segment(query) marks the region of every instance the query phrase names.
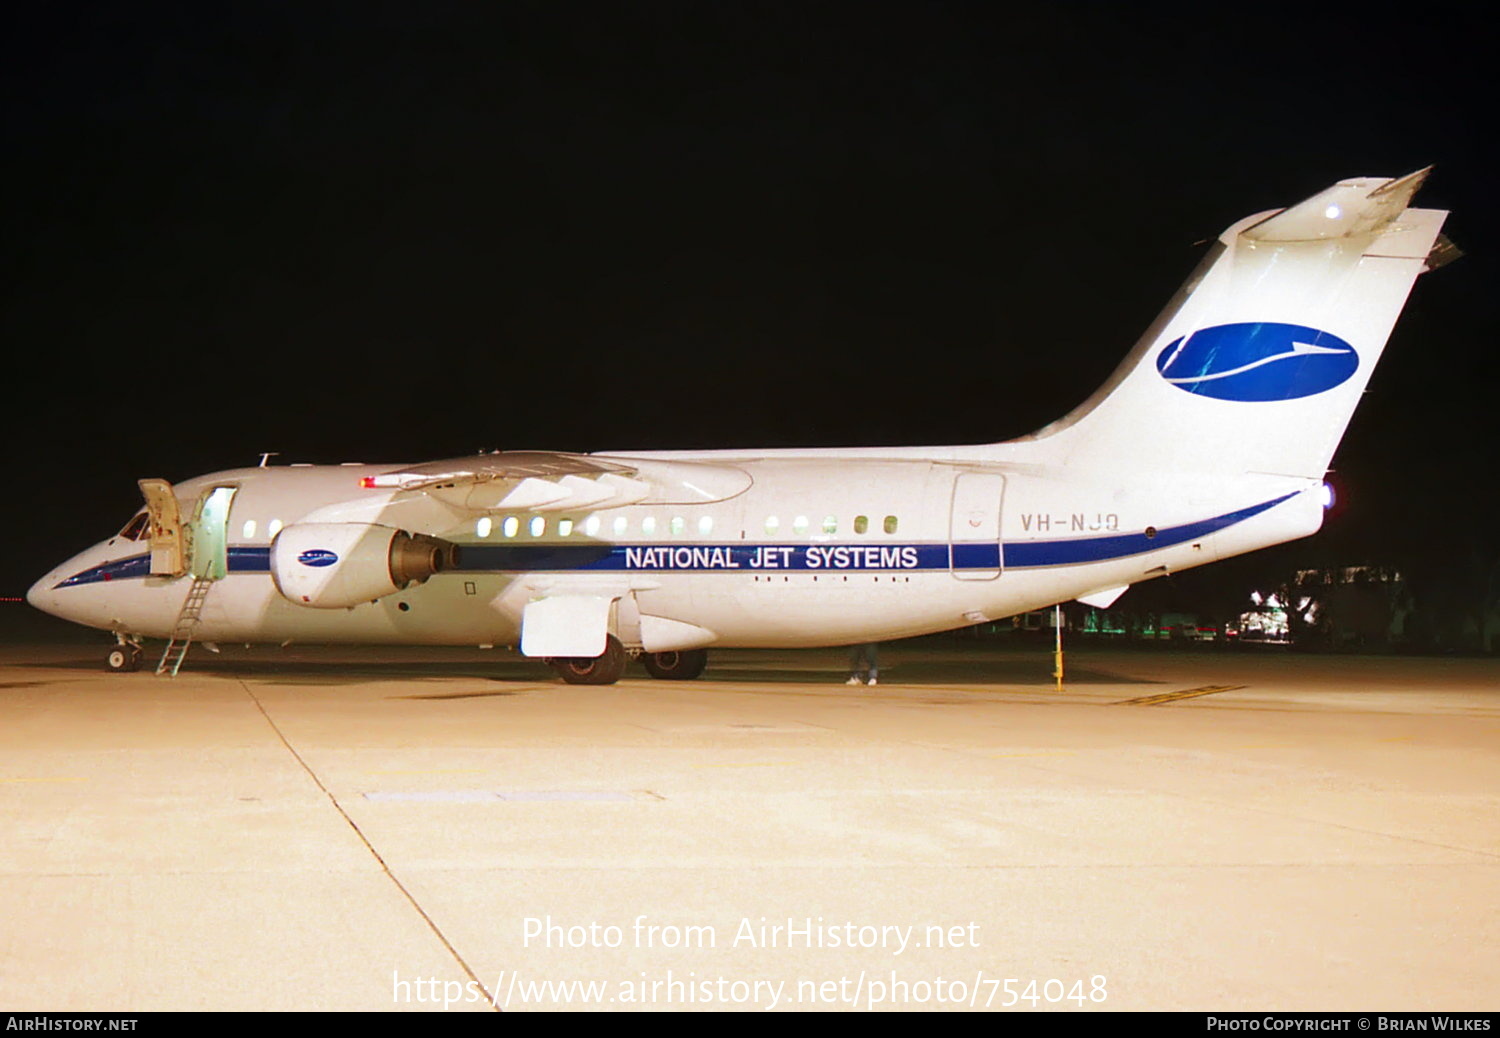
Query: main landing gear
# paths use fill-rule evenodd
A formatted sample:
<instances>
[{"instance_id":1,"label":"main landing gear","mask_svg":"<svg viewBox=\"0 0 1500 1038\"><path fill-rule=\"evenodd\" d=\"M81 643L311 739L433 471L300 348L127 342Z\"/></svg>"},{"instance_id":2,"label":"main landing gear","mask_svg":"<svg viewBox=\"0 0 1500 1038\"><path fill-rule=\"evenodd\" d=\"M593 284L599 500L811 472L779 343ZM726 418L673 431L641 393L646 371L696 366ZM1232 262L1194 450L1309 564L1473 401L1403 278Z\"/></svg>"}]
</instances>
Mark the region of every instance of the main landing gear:
<instances>
[{"instance_id":1,"label":"main landing gear","mask_svg":"<svg viewBox=\"0 0 1500 1038\"><path fill-rule=\"evenodd\" d=\"M651 653L642 653L641 660L648 673L654 678L673 680L690 680L699 677L704 671L707 661L707 651L702 649Z\"/></svg>"},{"instance_id":2,"label":"main landing gear","mask_svg":"<svg viewBox=\"0 0 1500 1038\"><path fill-rule=\"evenodd\" d=\"M615 635L608 635L605 652L601 656L592 658L554 658L548 661L565 683L602 685L615 683L623 674L629 654ZM707 650L690 650L639 654L644 667L652 677L670 680L689 680L699 677L704 671L707 661Z\"/></svg>"},{"instance_id":3,"label":"main landing gear","mask_svg":"<svg viewBox=\"0 0 1500 1038\"><path fill-rule=\"evenodd\" d=\"M620 641L613 635L607 635L605 652L598 657L554 658L548 661L565 682L572 684L588 684L599 685L616 683L622 675L628 658L627 653Z\"/></svg>"}]
</instances>

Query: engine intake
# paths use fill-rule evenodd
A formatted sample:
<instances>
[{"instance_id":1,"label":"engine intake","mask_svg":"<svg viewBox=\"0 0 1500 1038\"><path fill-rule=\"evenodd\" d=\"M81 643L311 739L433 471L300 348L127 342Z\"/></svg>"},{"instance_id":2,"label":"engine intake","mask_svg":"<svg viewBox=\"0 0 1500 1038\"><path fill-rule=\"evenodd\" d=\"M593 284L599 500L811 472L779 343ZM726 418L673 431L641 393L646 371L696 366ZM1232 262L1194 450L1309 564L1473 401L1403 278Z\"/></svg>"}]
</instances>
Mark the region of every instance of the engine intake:
<instances>
[{"instance_id":1,"label":"engine intake","mask_svg":"<svg viewBox=\"0 0 1500 1038\"><path fill-rule=\"evenodd\" d=\"M283 596L296 604L317 608L349 608L407 588L456 565L458 546L441 539L368 523L306 523L287 526L278 533L271 547L270 566L274 584Z\"/></svg>"}]
</instances>

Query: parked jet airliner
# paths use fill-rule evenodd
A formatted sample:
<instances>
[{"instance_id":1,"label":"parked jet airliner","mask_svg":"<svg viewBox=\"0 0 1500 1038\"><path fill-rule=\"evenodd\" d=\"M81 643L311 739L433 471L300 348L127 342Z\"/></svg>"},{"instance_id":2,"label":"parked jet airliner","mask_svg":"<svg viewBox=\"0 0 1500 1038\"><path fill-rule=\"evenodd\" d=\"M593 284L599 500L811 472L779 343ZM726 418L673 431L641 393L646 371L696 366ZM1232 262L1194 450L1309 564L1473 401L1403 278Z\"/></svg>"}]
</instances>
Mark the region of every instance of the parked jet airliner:
<instances>
[{"instance_id":1,"label":"parked jet airliner","mask_svg":"<svg viewBox=\"0 0 1500 1038\"><path fill-rule=\"evenodd\" d=\"M953 447L602 453L501 452L413 465L261 466L213 473L178 484L142 479L145 507L116 535L64 563L30 588L29 601L44 611L116 634L111 668L135 669L143 637L170 640L159 670L175 672L189 641L518 645L524 655L548 659L569 683L613 683L633 655L657 678L694 678L704 669L707 647L833 646L942 631L1075 599L1105 607L1133 583L1315 533L1323 518L1326 470L1416 277L1456 251L1439 234L1446 212L1406 207L1428 171L1399 178L1345 180L1292 207L1249 217L1230 227L1104 387L1063 419L1016 441Z\"/></svg>"}]
</instances>

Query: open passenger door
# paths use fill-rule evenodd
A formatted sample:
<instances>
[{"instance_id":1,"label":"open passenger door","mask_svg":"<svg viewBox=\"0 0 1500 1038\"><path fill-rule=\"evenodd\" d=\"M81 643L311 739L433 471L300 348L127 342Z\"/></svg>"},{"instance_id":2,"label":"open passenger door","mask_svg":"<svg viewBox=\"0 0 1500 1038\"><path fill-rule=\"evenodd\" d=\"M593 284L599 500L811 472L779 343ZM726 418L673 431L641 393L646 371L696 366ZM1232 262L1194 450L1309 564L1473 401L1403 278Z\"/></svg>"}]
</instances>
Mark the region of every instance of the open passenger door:
<instances>
[{"instance_id":1,"label":"open passenger door","mask_svg":"<svg viewBox=\"0 0 1500 1038\"><path fill-rule=\"evenodd\" d=\"M186 572L191 545L190 533L182 521L177 500L170 483L161 479L144 479L137 482L145 500L150 520L151 575L176 577Z\"/></svg>"}]
</instances>

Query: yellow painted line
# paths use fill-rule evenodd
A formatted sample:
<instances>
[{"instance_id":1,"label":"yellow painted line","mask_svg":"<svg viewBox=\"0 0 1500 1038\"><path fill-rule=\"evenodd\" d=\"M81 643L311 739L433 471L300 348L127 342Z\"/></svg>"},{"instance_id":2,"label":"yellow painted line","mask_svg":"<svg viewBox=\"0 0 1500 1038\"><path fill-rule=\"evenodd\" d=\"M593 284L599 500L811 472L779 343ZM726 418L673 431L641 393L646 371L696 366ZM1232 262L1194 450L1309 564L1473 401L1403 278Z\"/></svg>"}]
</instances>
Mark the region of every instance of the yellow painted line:
<instances>
[{"instance_id":1,"label":"yellow painted line","mask_svg":"<svg viewBox=\"0 0 1500 1038\"><path fill-rule=\"evenodd\" d=\"M0 778L0 784L46 783L75 782L87 781L89 779L82 777L22 777L18 778Z\"/></svg>"},{"instance_id":2,"label":"yellow painted line","mask_svg":"<svg viewBox=\"0 0 1500 1038\"><path fill-rule=\"evenodd\" d=\"M742 768L788 766L798 763L793 761L774 761L768 762L725 763L717 764L693 765L693 769L722 768Z\"/></svg>"},{"instance_id":3,"label":"yellow painted line","mask_svg":"<svg viewBox=\"0 0 1500 1038\"><path fill-rule=\"evenodd\" d=\"M992 754L988 756L998 759L1009 758L1059 757L1060 756L1073 756L1077 755L1077 751L1054 751L1050 752L1026 753Z\"/></svg>"},{"instance_id":4,"label":"yellow painted line","mask_svg":"<svg viewBox=\"0 0 1500 1038\"><path fill-rule=\"evenodd\" d=\"M1242 685L1229 685L1225 686L1208 686L1165 693L1119 701L1113 705L1131 705L1150 706L1234 690L1246 687Z\"/></svg>"}]
</instances>

